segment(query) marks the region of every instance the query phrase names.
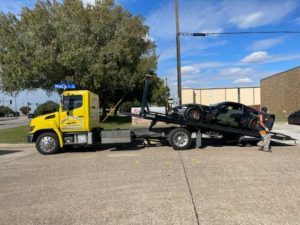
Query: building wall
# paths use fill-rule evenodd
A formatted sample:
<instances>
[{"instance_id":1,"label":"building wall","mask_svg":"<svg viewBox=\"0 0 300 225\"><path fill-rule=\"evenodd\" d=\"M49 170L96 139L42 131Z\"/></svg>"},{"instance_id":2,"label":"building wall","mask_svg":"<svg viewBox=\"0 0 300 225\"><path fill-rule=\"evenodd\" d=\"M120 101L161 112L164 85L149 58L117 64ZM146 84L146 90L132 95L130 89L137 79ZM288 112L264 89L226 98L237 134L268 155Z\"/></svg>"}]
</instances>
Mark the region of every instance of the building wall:
<instances>
[{"instance_id":1,"label":"building wall","mask_svg":"<svg viewBox=\"0 0 300 225\"><path fill-rule=\"evenodd\" d=\"M261 99L262 105L267 106L270 112L280 115L284 114L283 111L286 111L288 114L297 110L300 110L300 66L295 68L281 73L276 74L265 79L261 80Z\"/></svg>"},{"instance_id":2,"label":"building wall","mask_svg":"<svg viewBox=\"0 0 300 225\"><path fill-rule=\"evenodd\" d=\"M254 104L252 105L260 105L261 103L261 88L254 88Z\"/></svg>"},{"instance_id":3,"label":"building wall","mask_svg":"<svg viewBox=\"0 0 300 225\"><path fill-rule=\"evenodd\" d=\"M193 89L182 89L181 96L182 94L182 103L185 102L189 103L190 102L194 102L194 93Z\"/></svg>"},{"instance_id":4,"label":"building wall","mask_svg":"<svg viewBox=\"0 0 300 225\"><path fill-rule=\"evenodd\" d=\"M242 103L246 105L260 105L260 87L254 87L246 88L242 87L240 88L222 88L200 89L182 89L182 104L186 104L193 103L207 105L215 104L221 102L227 101L238 102Z\"/></svg>"},{"instance_id":5,"label":"building wall","mask_svg":"<svg viewBox=\"0 0 300 225\"><path fill-rule=\"evenodd\" d=\"M244 88L240 89L240 102L246 105L254 105L254 88Z\"/></svg>"},{"instance_id":6,"label":"building wall","mask_svg":"<svg viewBox=\"0 0 300 225\"><path fill-rule=\"evenodd\" d=\"M214 104L218 102L222 102L225 101L225 90L223 89L209 89L207 90L201 90L201 103L199 104L209 105Z\"/></svg>"},{"instance_id":7,"label":"building wall","mask_svg":"<svg viewBox=\"0 0 300 225\"><path fill-rule=\"evenodd\" d=\"M234 102L238 102L238 89L236 88L232 88L228 89L224 89L226 90L226 95L225 100L228 101Z\"/></svg>"}]
</instances>

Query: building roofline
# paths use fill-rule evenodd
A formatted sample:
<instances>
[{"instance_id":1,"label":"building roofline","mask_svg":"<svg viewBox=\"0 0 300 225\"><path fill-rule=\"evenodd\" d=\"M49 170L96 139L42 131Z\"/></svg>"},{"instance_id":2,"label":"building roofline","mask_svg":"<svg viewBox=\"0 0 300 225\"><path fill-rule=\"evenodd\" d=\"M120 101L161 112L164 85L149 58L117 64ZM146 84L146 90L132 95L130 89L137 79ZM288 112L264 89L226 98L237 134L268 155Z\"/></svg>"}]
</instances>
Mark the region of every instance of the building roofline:
<instances>
[{"instance_id":1,"label":"building roofline","mask_svg":"<svg viewBox=\"0 0 300 225\"><path fill-rule=\"evenodd\" d=\"M249 87L227 87L211 88L182 88L182 90L192 90L190 89L195 90L206 90L221 89L237 89L252 88L260 88L260 86L253 86Z\"/></svg>"},{"instance_id":2,"label":"building roofline","mask_svg":"<svg viewBox=\"0 0 300 225\"><path fill-rule=\"evenodd\" d=\"M268 77L264 78L259 81L261 81L271 78L275 77L276 76L282 75L284 73L298 69L300 69L300 66L296 66L298 67L295 67L291 69L277 73Z\"/></svg>"}]
</instances>

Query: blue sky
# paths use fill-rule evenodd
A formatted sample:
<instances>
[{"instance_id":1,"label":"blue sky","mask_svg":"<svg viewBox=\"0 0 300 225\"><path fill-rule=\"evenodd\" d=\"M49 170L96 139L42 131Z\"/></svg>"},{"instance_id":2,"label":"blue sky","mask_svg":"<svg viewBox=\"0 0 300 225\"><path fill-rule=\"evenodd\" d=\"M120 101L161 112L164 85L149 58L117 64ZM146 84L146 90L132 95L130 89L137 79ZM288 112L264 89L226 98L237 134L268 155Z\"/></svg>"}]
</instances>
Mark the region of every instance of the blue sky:
<instances>
[{"instance_id":1,"label":"blue sky","mask_svg":"<svg viewBox=\"0 0 300 225\"><path fill-rule=\"evenodd\" d=\"M219 35L204 37L181 37L182 81L182 87L189 88L233 87L240 86L259 86L259 81L264 77L299 66L300 58L300 34L251 34L249 35ZM251 31L279 31L283 30L300 31L300 1L296 0L216 0L179 0L180 32L228 32ZM158 71L159 76L168 79L168 83L172 91L172 95L176 96L177 90L175 27L174 0L116 0L117 4L121 4L135 15L141 15L145 18L145 22L150 28L149 38L153 39L157 45L157 52L159 56ZM10 11L16 13L20 12L21 6L33 7L35 0L14 0L6 1L0 0L0 10L4 12ZM47 97L39 91L29 95L29 99L33 98L37 102L44 102ZM85 3L93 3L94 0L84 0ZM19 99L24 99L24 92Z\"/></svg>"}]
</instances>

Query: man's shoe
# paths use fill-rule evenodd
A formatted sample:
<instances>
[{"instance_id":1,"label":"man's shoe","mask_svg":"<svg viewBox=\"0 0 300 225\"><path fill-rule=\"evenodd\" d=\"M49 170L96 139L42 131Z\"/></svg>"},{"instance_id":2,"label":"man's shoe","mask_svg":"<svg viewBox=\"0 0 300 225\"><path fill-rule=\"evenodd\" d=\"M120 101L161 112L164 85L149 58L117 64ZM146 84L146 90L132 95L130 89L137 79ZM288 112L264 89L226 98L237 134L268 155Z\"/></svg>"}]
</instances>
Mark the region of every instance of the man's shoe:
<instances>
[{"instance_id":1,"label":"man's shoe","mask_svg":"<svg viewBox=\"0 0 300 225\"><path fill-rule=\"evenodd\" d=\"M263 146L263 142L261 141L260 140L257 144L257 146L262 147Z\"/></svg>"}]
</instances>

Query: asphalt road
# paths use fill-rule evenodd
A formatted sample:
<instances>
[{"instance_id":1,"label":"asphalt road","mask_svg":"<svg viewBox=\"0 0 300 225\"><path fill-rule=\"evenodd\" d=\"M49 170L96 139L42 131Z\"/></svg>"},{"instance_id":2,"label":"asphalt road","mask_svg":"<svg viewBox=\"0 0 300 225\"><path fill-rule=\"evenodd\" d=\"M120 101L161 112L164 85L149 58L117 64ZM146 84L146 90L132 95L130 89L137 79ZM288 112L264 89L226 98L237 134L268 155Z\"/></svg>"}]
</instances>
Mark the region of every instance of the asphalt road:
<instances>
[{"instance_id":1,"label":"asphalt road","mask_svg":"<svg viewBox=\"0 0 300 225\"><path fill-rule=\"evenodd\" d=\"M18 127L26 125L29 125L30 119L29 119L25 116L21 116L19 117L0 117L0 129L6 129L11 128Z\"/></svg>"},{"instance_id":2,"label":"asphalt road","mask_svg":"<svg viewBox=\"0 0 300 225\"><path fill-rule=\"evenodd\" d=\"M58 224L62 225L69 224L129 224L177 224L238 225L272 225L300 225L300 146L274 146L272 153L258 151L256 147L243 147L229 146L207 147L203 149L194 149L183 151L175 151L168 147L133 148L125 150L103 149L85 151L78 149L51 156L43 156L36 152L33 145L8 145L0 144L0 224Z\"/></svg>"}]
</instances>

